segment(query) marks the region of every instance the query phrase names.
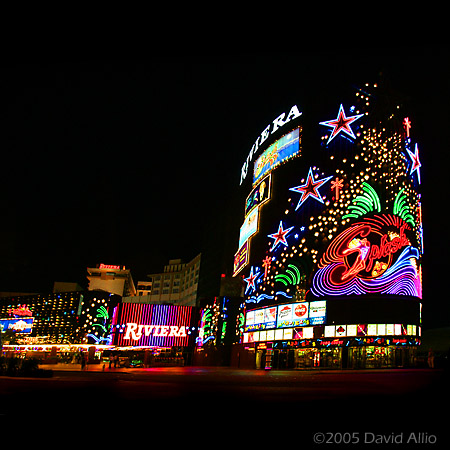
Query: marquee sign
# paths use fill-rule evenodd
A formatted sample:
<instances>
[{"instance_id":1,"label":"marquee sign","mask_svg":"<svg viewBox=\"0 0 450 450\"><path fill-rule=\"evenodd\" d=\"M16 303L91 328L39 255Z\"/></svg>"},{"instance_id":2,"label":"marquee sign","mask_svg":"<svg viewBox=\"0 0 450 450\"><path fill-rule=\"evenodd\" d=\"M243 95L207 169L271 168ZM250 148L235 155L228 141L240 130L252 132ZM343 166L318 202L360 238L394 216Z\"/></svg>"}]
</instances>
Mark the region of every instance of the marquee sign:
<instances>
[{"instance_id":1,"label":"marquee sign","mask_svg":"<svg viewBox=\"0 0 450 450\"><path fill-rule=\"evenodd\" d=\"M184 306L149 304L124 303L119 305L119 312L117 321L114 325L116 329L114 340L115 345L124 346L148 346L161 347L184 346L189 346L191 321L193 317L192 311L194 307Z\"/></svg>"},{"instance_id":2,"label":"marquee sign","mask_svg":"<svg viewBox=\"0 0 450 450\"><path fill-rule=\"evenodd\" d=\"M421 296L420 287L420 279L416 261L419 257L419 251L412 246L406 234L411 228L402 218L388 214L383 214L368 218L349 227L339 234L330 244L324 254L319 264L319 268L313 279L312 293L317 296L328 295L343 295L373 293Z\"/></svg>"},{"instance_id":3,"label":"marquee sign","mask_svg":"<svg viewBox=\"0 0 450 450\"><path fill-rule=\"evenodd\" d=\"M126 323L127 326L124 338L124 340L130 340L128 339L139 340L143 335L147 336L178 337L186 337L186 326L182 326L180 327L176 326L158 325L145 325L134 323Z\"/></svg>"}]
</instances>

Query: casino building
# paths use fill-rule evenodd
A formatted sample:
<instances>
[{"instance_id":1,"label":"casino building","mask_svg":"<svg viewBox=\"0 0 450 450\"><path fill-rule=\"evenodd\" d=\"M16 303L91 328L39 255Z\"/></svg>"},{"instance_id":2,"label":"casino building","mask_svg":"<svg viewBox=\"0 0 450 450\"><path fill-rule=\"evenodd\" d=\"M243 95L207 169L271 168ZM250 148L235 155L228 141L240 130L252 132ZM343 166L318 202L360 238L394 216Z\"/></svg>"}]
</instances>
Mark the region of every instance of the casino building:
<instances>
[{"instance_id":1,"label":"casino building","mask_svg":"<svg viewBox=\"0 0 450 450\"><path fill-rule=\"evenodd\" d=\"M273 119L258 137L241 169L241 187L246 194L239 240L234 261L234 277L242 277L245 290L242 313L244 318L239 349L239 365L260 368L370 368L414 365L418 346L421 340L422 258L423 248L419 146L414 140L412 123L400 105L387 96L381 86L367 84L319 105L308 106L294 105Z\"/></svg>"}]
</instances>

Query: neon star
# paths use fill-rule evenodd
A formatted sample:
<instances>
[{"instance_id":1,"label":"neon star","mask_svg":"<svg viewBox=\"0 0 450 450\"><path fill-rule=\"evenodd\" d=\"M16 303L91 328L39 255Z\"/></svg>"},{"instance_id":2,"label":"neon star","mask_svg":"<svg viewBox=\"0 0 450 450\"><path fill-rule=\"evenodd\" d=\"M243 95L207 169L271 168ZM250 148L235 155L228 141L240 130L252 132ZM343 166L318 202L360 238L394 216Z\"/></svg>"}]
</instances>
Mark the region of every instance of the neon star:
<instances>
[{"instance_id":1,"label":"neon star","mask_svg":"<svg viewBox=\"0 0 450 450\"><path fill-rule=\"evenodd\" d=\"M410 170L410 174L411 176L415 170L417 173L418 181L420 185L420 170L421 164L419 160L419 152L418 145L416 142L415 147L415 153L411 152L408 148L407 150L412 161L411 172Z\"/></svg>"},{"instance_id":2,"label":"neon star","mask_svg":"<svg viewBox=\"0 0 450 450\"><path fill-rule=\"evenodd\" d=\"M327 142L328 145L331 140L335 138L341 131L345 133L354 139L356 139L355 135L349 125L364 115L360 114L353 116L346 116L342 105L341 103L337 118L336 119L322 122L319 124L333 128L333 130Z\"/></svg>"},{"instance_id":3,"label":"neon star","mask_svg":"<svg viewBox=\"0 0 450 450\"><path fill-rule=\"evenodd\" d=\"M332 176L315 181L314 178L311 167L310 167L307 178L305 184L295 187L288 189L295 192L301 193L302 195L297 206L295 210L298 210L300 207L306 200L310 196L323 204L323 200L318 190L322 185L332 178Z\"/></svg>"},{"instance_id":4,"label":"neon star","mask_svg":"<svg viewBox=\"0 0 450 450\"><path fill-rule=\"evenodd\" d=\"M248 278L244 278L244 280L247 284L247 286L245 290L246 295L248 291L250 287L252 292L256 290L256 282L259 276L260 276L260 273L259 268L254 274L253 271L254 267L252 265L251 268L250 274Z\"/></svg>"},{"instance_id":5,"label":"neon star","mask_svg":"<svg viewBox=\"0 0 450 450\"><path fill-rule=\"evenodd\" d=\"M276 239L275 240L270 250L271 251L273 251L280 243L286 246L288 245L286 238L289 233L294 227L291 227L287 229L283 229L283 225L281 220L280 222L277 233L271 234L267 236L274 239Z\"/></svg>"}]
</instances>

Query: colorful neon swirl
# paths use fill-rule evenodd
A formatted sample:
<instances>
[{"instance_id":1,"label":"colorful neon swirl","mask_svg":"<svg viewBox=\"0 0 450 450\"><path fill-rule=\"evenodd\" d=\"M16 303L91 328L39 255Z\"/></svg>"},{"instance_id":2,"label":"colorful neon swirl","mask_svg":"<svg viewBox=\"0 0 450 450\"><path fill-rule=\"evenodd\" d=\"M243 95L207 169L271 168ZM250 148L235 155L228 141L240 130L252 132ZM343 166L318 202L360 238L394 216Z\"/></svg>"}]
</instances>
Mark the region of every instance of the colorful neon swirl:
<instances>
[{"instance_id":1,"label":"colorful neon swirl","mask_svg":"<svg viewBox=\"0 0 450 450\"><path fill-rule=\"evenodd\" d=\"M417 261L420 255L418 250L412 246L405 233L410 227L402 218L388 214L373 216L351 226L345 230L333 240L320 260L319 269L314 276L311 291L315 296L334 295L368 294L367 293L407 295L422 297L421 284ZM391 231L394 226L399 232ZM395 256L401 251L400 256Z\"/></svg>"},{"instance_id":2,"label":"colorful neon swirl","mask_svg":"<svg viewBox=\"0 0 450 450\"><path fill-rule=\"evenodd\" d=\"M422 297L419 275L416 264L416 259L420 258L418 250L412 246L408 246L403 251L395 263L383 273L380 277L369 279L355 277L341 284L337 285L331 281L332 272L342 263L332 263L318 270L313 279L311 291L315 296L323 296L327 295L336 296L342 295L383 294L406 295L411 296Z\"/></svg>"}]
</instances>

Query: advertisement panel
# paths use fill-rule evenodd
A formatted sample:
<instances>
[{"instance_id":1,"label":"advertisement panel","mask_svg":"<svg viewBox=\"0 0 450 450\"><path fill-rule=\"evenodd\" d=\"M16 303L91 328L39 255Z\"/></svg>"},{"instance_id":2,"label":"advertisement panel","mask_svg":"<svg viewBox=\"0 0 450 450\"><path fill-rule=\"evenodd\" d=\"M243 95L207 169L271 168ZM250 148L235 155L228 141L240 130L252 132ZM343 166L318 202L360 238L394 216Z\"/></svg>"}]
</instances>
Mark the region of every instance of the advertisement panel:
<instances>
[{"instance_id":1,"label":"advertisement panel","mask_svg":"<svg viewBox=\"0 0 450 450\"><path fill-rule=\"evenodd\" d=\"M326 315L326 301L324 300L322 301L318 301L310 302L309 305L309 316L310 320L309 324L312 325L318 325L323 324L325 323Z\"/></svg>"},{"instance_id":2,"label":"advertisement panel","mask_svg":"<svg viewBox=\"0 0 450 450\"><path fill-rule=\"evenodd\" d=\"M276 141L265 150L255 162L254 167L253 185L254 185L260 181L263 177L287 159L291 158L299 154L300 150L300 128L297 128Z\"/></svg>"},{"instance_id":3,"label":"advertisement panel","mask_svg":"<svg viewBox=\"0 0 450 450\"><path fill-rule=\"evenodd\" d=\"M245 212L244 216L246 216L253 208L258 207L262 205L267 202L270 198L271 192L271 176L270 174L260 181L258 185L254 188L246 200L245 208Z\"/></svg>"},{"instance_id":4,"label":"advertisement panel","mask_svg":"<svg viewBox=\"0 0 450 450\"><path fill-rule=\"evenodd\" d=\"M250 331L271 329L276 327L277 315L277 306L262 309L250 311L246 313L245 331Z\"/></svg>"},{"instance_id":5,"label":"advertisement panel","mask_svg":"<svg viewBox=\"0 0 450 450\"><path fill-rule=\"evenodd\" d=\"M248 264L249 254L249 242L245 240L245 243L239 248L238 252L234 255L234 259L233 276L235 276Z\"/></svg>"},{"instance_id":6,"label":"advertisement panel","mask_svg":"<svg viewBox=\"0 0 450 450\"><path fill-rule=\"evenodd\" d=\"M31 333L32 329L33 322L33 318L15 318L11 319L0 319L0 327L3 332L8 331L6 330L12 331L16 333Z\"/></svg>"},{"instance_id":7,"label":"advertisement panel","mask_svg":"<svg viewBox=\"0 0 450 450\"><path fill-rule=\"evenodd\" d=\"M240 229L239 248L241 248L246 241L253 235L258 231L259 208L254 208L254 210L246 217L244 222Z\"/></svg>"},{"instance_id":8,"label":"advertisement panel","mask_svg":"<svg viewBox=\"0 0 450 450\"><path fill-rule=\"evenodd\" d=\"M284 305L280 305L278 309L277 326L279 328L292 327L302 325L308 325L309 323L308 316L309 306L307 302L303 303L297 303Z\"/></svg>"}]
</instances>

